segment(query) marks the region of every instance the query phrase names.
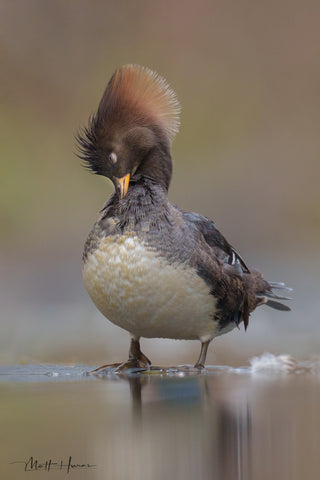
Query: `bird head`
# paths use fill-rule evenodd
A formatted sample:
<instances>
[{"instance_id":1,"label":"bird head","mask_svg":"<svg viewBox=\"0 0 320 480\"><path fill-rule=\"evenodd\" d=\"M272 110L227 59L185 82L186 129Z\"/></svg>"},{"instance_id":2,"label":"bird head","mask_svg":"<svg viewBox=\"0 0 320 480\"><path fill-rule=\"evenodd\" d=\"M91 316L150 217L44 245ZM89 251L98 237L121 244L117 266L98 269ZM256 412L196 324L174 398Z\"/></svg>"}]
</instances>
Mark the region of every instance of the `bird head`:
<instances>
[{"instance_id":1,"label":"bird head","mask_svg":"<svg viewBox=\"0 0 320 480\"><path fill-rule=\"evenodd\" d=\"M108 84L100 102L97 112L90 118L88 127L81 130L77 136L80 154L79 155L85 162L87 167L97 174L105 176L112 180L121 199L127 194L130 179L138 176L146 176L161 184L164 188L168 189L172 173L171 144L174 137L178 130L180 107L175 95L163 78L147 68L134 65L125 65L115 71Z\"/></svg>"}]
</instances>

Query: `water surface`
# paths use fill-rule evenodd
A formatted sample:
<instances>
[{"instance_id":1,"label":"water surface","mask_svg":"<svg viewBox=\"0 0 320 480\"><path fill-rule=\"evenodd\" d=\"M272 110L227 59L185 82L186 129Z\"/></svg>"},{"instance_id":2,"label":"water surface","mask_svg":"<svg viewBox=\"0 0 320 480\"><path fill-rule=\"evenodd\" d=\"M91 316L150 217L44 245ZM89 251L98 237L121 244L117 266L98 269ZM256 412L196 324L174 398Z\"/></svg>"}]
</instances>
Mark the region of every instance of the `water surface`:
<instances>
[{"instance_id":1,"label":"water surface","mask_svg":"<svg viewBox=\"0 0 320 480\"><path fill-rule=\"evenodd\" d=\"M165 478L193 480L197 479L316 479L320 478L320 414L319 410L320 384L319 368L316 362L296 362L289 357L278 358L270 356L257 358L249 368L234 368L223 366L210 367L201 374L188 373L182 369L131 375L126 378L114 376L99 378L86 375L91 367L83 366L31 365L0 368L1 459L1 479L52 478L103 479L161 480Z\"/></svg>"}]
</instances>

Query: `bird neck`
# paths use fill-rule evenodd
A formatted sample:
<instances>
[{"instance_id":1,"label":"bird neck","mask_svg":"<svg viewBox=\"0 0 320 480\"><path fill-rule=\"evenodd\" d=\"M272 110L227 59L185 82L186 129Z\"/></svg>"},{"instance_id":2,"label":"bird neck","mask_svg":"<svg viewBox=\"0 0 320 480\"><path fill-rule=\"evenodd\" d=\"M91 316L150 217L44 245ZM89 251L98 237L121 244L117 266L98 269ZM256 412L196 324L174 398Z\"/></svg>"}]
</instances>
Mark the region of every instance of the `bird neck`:
<instances>
[{"instance_id":1,"label":"bird neck","mask_svg":"<svg viewBox=\"0 0 320 480\"><path fill-rule=\"evenodd\" d=\"M136 172L136 175L143 176L151 179L155 182L159 184L167 192L169 187L172 175L172 168L173 170L172 160L169 148L164 147L161 145L157 145L151 150L147 156L143 159Z\"/></svg>"}]
</instances>

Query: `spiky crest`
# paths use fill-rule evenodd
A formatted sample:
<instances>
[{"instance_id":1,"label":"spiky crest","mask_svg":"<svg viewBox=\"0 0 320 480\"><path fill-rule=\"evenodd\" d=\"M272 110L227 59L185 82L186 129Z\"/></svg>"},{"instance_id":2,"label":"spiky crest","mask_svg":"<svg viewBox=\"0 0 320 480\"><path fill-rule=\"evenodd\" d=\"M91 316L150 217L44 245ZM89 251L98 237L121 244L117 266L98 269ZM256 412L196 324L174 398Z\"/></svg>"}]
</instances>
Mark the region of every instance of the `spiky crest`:
<instances>
[{"instance_id":1,"label":"spiky crest","mask_svg":"<svg viewBox=\"0 0 320 480\"><path fill-rule=\"evenodd\" d=\"M96 117L98 122L116 128L116 126L123 127L133 124L148 126L151 123L162 127L169 137L171 141L178 131L180 106L175 94L164 78L159 75L148 68L129 64L117 69L108 84L100 103Z\"/></svg>"}]
</instances>

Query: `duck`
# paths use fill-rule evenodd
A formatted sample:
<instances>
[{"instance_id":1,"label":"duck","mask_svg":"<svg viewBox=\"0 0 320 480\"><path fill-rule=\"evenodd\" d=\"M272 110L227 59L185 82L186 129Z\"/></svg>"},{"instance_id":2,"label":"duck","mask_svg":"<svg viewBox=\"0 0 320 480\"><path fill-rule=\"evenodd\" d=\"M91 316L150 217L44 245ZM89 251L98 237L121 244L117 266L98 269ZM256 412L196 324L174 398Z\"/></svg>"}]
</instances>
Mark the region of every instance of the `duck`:
<instances>
[{"instance_id":1,"label":"duck","mask_svg":"<svg viewBox=\"0 0 320 480\"><path fill-rule=\"evenodd\" d=\"M95 306L109 321L127 331L131 338L128 360L118 364L105 365L95 370L101 372L112 366L116 373L132 369L151 369L151 361L141 352L140 338L160 338L201 341L200 355L194 366L197 370L204 368L209 344L216 337L231 331L242 323L247 330L250 315L258 306L265 305L281 311L289 311L290 307L279 301L291 299L284 294L290 289L281 282L267 282L259 271L249 268L238 252L219 231L214 222L199 214L182 210L169 202L168 192L173 170L171 147L179 126L180 105L175 93L164 78L147 67L129 64L118 68L109 80L96 112L90 116L88 125L77 132L78 155L90 171L111 179L115 190L101 210L85 243L82 259L82 276L85 287Z\"/></svg>"}]
</instances>

